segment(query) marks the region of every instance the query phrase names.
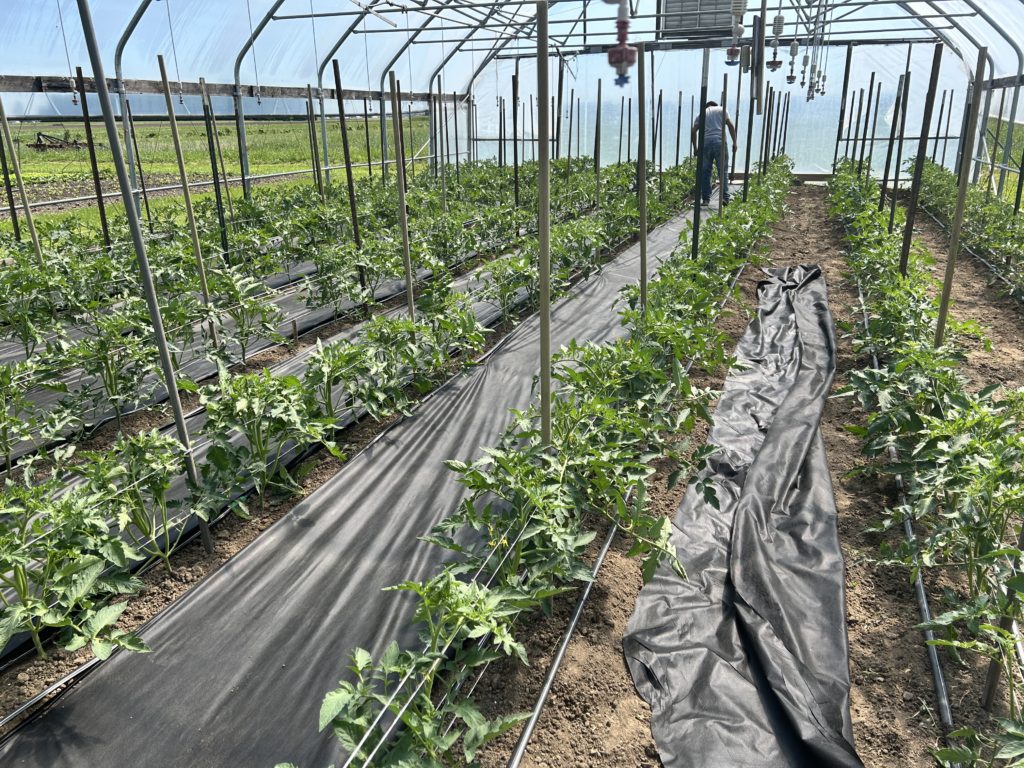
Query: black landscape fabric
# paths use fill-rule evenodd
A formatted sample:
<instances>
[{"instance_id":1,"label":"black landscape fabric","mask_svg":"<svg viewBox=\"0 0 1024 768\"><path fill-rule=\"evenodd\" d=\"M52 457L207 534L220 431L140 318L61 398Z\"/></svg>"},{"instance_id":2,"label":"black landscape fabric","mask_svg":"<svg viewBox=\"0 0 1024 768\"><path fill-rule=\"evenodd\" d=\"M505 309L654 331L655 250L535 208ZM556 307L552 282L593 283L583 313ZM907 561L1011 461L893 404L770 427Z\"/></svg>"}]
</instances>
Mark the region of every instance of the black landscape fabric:
<instances>
[{"instance_id":1,"label":"black landscape fabric","mask_svg":"<svg viewBox=\"0 0 1024 768\"><path fill-rule=\"evenodd\" d=\"M530 404L539 353L538 319L534 317L520 324L485 363L458 376L341 469L337 475L302 502L223 567L150 622L141 634L154 651L146 655L117 653L59 698L49 711L20 729L0 749L0 767L267 768L285 760L306 768L341 765L344 755L331 733L317 733L318 713L324 694L336 687L352 650L359 645L378 656L393 639L408 647L418 642L410 621L414 603L405 592L381 592L384 587L434 574L446 553L418 539L459 504L466 490L443 465L445 459L473 460L497 441L510 419L509 408L524 409ZM639 279L639 248L634 244L555 306L552 317L552 344L556 348L572 341L607 341L624 334L616 299L621 288ZM677 246L686 221L678 217L649 236L650 272Z\"/></svg>"},{"instance_id":2,"label":"black landscape fabric","mask_svg":"<svg viewBox=\"0 0 1024 768\"><path fill-rule=\"evenodd\" d=\"M700 475L716 491L717 501L705 496L698 482L689 488L673 523L672 543L686 570L686 580L664 566L641 592L624 639L625 655L638 691L651 704L653 733L666 768L862 766L853 745L849 706L849 681L842 554L838 540L834 498L819 422L833 379L836 361L834 333L824 280L817 266L772 269L758 288L758 311L735 350L739 365L727 378L709 440L715 451Z\"/></svg>"}]
</instances>

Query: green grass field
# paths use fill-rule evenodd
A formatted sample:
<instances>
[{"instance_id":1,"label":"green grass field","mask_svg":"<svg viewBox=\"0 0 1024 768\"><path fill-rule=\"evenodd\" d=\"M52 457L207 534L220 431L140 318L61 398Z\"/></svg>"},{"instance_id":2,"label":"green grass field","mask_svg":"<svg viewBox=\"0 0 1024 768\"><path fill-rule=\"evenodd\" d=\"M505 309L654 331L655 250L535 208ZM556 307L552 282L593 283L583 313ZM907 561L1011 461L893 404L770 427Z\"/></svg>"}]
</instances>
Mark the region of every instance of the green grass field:
<instances>
[{"instance_id":1,"label":"green grass field","mask_svg":"<svg viewBox=\"0 0 1024 768\"><path fill-rule=\"evenodd\" d=\"M25 181L34 185L57 184L70 181L88 181L92 178L86 149L57 149L37 150L26 146L36 141L36 133L40 132L70 140L85 141L84 124L80 121L13 123L12 129ZM251 174L265 174L309 169L312 163L307 121L250 121L246 125ZM178 174L169 122L136 121L136 135L144 173L161 179ZM179 127L189 177L194 180L211 178L211 167L205 128L202 122L180 122ZM219 119L218 133L225 166L231 178L240 174L237 136L233 119ZM411 141L409 119L404 121L407 146L416 149L417 156L425 156L429 124L426 115L412 118ZM347 120L353 163L363 163L367 161L366 134L362 117ZM95 121L93 127L95 139L103 145L98 151L100 172L104 179L114 179L114 169L101 122ZM341 165L343 158L339 121L331 118L328 122L328 139L331 165ZM380 149L379 119L371 117L369 126L371 158L379 161ZM388 121L389 146L395 146ZM318 123L317 142L321 141Z\"/></svg>"}]
</instances>

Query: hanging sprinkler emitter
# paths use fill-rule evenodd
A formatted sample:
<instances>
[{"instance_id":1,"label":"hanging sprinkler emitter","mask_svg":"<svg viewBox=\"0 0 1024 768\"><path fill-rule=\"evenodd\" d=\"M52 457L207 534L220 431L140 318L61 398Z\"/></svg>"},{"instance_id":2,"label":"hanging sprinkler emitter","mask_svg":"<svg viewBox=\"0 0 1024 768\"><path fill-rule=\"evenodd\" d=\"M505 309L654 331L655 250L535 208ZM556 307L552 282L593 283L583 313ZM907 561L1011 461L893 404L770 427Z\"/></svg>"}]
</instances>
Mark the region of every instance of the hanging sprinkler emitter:
<instances>
[{"instance_id":1,"label":"hanging sprinkler emitter","mask_svg":"<svg viewBox=\"0 0 1024 768\"><path fill-rule=\"evenodd\" d=\"M794 84L796 81L795 69L796 59L799 53L799 41L793 40L790 45L789 51L790 57L790 64L789 73L786 78L788 84Z\"/></svg>"},{"instance_id":2,"label":"hanging sprinkler emitter","mask_svg":"<svg viewBox=\"0 0 1024 768\"><path fill-rule=\"evenodd\" d=\"M766 62L766 67L773 72L777 71L782 67L783 63L778 57L778 40L773 40L771 45L773 52L773 58L769 61Z\"/></svg>"},{"instance_id":3,"label":"hanging sprinkler emitter","mask_svg":"<svg viewBox=\"0 0 1024 768\"><path fill-rule=\"evenodd\" d=\"M629 17L629 7L628 0L604 0L608 4L618 4L618 16L616 24L617 30L617 45L608 50L608 64L618 73L615 81L616 85L623 87L629 83L628 71L636 65L638 53L636 47L628 45Z\"/></svg>"},{"instance_id":4,"label":"hanging sprinkler emitter","mask_svg":"<svg viewBox=\"0 0 1024 768\"><path fill-rule=\"evenodd\" d=\"M77 84L74 78L69 78L69 82L72 94L72 103L77 106L79 103L78 95ZM84 99L84 93L83 96Z\"/></svg>"},{"instance_id":5,"label":"hanging sprinkler emitter","mask_svg":"<svg viewBox=\"0 0 1024 768\"><path fill-rule=\"evenodd\" d=\"M732 33L732 41L730 46L726 52L726 65L732 67L739 66L742 62L743 52L739 45L739 41L745 31L743 24L744 16L747 10L747 0L732 0L732 7L731 11L733 16ZM744 65L745 71L749 70L749 61Z\"/></svg>"}]
</instances>

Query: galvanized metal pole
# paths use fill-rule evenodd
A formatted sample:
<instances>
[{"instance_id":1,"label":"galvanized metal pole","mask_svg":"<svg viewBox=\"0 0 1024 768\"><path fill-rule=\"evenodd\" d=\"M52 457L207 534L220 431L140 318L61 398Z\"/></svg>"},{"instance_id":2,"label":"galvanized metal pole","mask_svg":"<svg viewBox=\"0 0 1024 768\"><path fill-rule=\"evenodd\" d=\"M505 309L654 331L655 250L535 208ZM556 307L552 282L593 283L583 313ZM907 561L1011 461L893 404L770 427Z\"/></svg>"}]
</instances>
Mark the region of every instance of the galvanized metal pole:
<instances>
[{"instance_id":1,"label":"galvanized metal pole","mask_svg":"<svg viewBox=\"0 0 1024 768\"><path fill-rule=\"evenodd\" d=\"M1024 150L1022 150L1021 160L1018 169L1018 181L1014 206L1014 216L1016 217L1019 213L1021 207L1022 195L1024 192Z\"/></svg>"},{"instance_id":2,"label":"galvanized metal pole","mask_svg":"<svg viewBox=\"0 0 1024 768\"><path fill-rule=\"evenodd\" d=\"M399 107L397 83L394 71L389 71L389 77L392 118L396 160L395 164L398 196L398 210L403 252L403 260L405 272L407 306L410 319L415 321L416 317L413 274L411 262L409 233L404 164L402 160L404 156L404 149L401 145L401 112Z\"/></svg>"},{"instance_id":3,"label":"galvanized metal pole","mask_svg":"<svg viewBox=\"0 0 1024 768\"><path fill-rule=\"evenodd\" d=\"M640 41L637 45L638 89L638 130L637 187L639 211L640 295L641 312L646 318L647 298L648 218L647 205L647 104L645 96L646 80L646 70L644 44Z\"/></svg>"},{"instance_id":4,"label":"galvanized metal pole","mask_svg":"<svg viewBox=\"0 0 1024 768\"><path fill-rule=\"evenodd\" d=\"M568 159L572 159L573 137L573 130L574 124L573 117L573 113L575 102L575 89L571 87L570 92L568 118L568 128L566 154Z\"/></svg>"},{"instance_id":5,"label":"galvanized metal pole","mask_svg":"<svg viewBox=\"0 0 1024 768\"><path fill-rule=\"evenodd\" d=\"M537 159L537 143L539 140L536 130L536 123L534 99L533 93L529 98L530 123L531 149L531 160L536 161Z\"/></svg>"},{"instance_id":6,"label":"galvanized metal pole","mask_svg":"<svg viewBox=\"0 0 1024 768\"><path fill-rule=\"evenodd\" d=\"M860 175L862 171L863 159L863 141L861 137L862 121L865 99L865 90L860 88L858 97L857 116L854 125L854 134L851 161L857 160L857 173ZM858 160L858 152L861 159Z\"/></svg>"},{"instance_id":7,"label":"galvanized metal pole","mask_svg":"<svg viewBox=\"0 0 1024 768\"><path fill-rule=\"evenodd\" d=\"M698 255L702 200L704 192L702 183L705 137L706 113L704 106L707 100L708 90L708 75L710 56L710 50L706 47L703 51L703 60L700 93L700 111L697 118L698 132L696 152L697 164L691 246L691 259L696 260Z\"/></svg>"},{"instance_id":8,"label":"galvanized metal pole","mask_svg":"<svg viewBox=\"0 0 1024 768\"><path fill-rule=\"evenodd\" d=\"M228 213L229 218L234 228L235 216L231 197L229 179L220 142L216 114L209 95L205 94L206 100L209 106L210 120L213 131L214 140L221 176L223 183Z\"/></svg>"},{"instance_id":9,"label":"galvanized metal pole","mask_svg":"<svg viewBox=\"0 0 1024 768\"><path fill-rule=\"evenodd\" d=\"M125 213L135 252L144 293L154 333L169 403L173 412L178 438L184 449L186 472L192 485L198 489L201 481L195 462L180 400L173 364L166 340L160 308L148 260L139 216L132 197L130 181L122 152L102 64L102 58L92 21L88 0L77 0L84 36L92 67L98 97L102 110L109 144L124 203ZM208 553L214 551L207 521L199 519L199 527L203 543Z\"/></svg>"},{"instance_id":10,"label":"galvanized metal pole","mask_svg":"<svg viewBox=\"0 0 1024 768\"><path fill-rule=\"evenodd\" d=\"M29 231L39 266L45 270L46 266L44 262L40 243L28 199L15 146L11 134L2 98L0 95L0 130L2 130L2 140L7 144L10 154L11 165L22 204L26 226Z\"/></svg>"},{"instance_id":11,"label":"galvanized metal pole","mask_svg":"<svg viewBox=\"0 0 1024 768\"><path fill-rule=\"evenodd\" d=\"M851 43L847 46L841 99L834 156L833 167L837 166L838 160L839 145L843 135L844 124L846 116L849 94L849 84L851 71L852 51L853 47Z\"/></svg>"},{"instance_id":12,"label":"galvanized metal pole","mask_svg":"<svg viewBox=\"0 0 1024 768\"><path fill-rule=\"evenodd\" d=\"M880 189L878 208L879 213L884 210L886 190L889 178L890 169L893 157L894 147L900 115L903 105L903 94L905 86L905 81L909 74L900 74L896 93L892 121Z\"/></svg>"},{"instance_id":13,"label":"galvanized metal pole","mask_svg":"<svg viewBox=\"0 0 1024 768\"><path fill-rule=\"evenodd\" d=\"M625 105L626 101L625 96L622 96L620 102L619 140L618 141L618 163L622 164L622 157L623 137L625 117Z\"/></svg>"},{"instance_id":14,"label":"galvanized metal pole","mask_svg":"<svg viewBox=\"0 0 1024 768\"><path fill-rule=\"evenodd\" d=\"M537 58L536 62L539 130L538 145L539 158L538 173L538 260L539 276L540 376L541 424L542 442L548 446L551 441L551 355L550 322L550 144L549 83L548 0L540 0L537 5L536 22Z\"/></svg>"},{"instance_id":15,"label":"galvanized metal pole","mask_svg":"<svg viewBox=\"0 0 1024 768\"><path fill-rule=\"evenodd\" d=\"M969 110L968 127L964 140L964 151L961 158L961 169L956 206L951 224L949 249L936 327L934 345L939 348L943 342L956 263L959 253L962 228L967 194L970 183L969 174L969 165L972 161L975 135L978 126L980 106L983 95L982 88L975 88ZM983 83L987 52L987 48L979 48L974 83L979 84Z\"/></svg>"},{"instance_id":16,"label":"galvanized metal pole","mask_svg":"<svg viewBox=\"0 0 1024 768\"><path fill-rule=\"evenodd\" d=\"M130 100L124 100L125 110L126 131L134 150L135 163L138 169L138 181L149 230L152 234L154 229L143 167L137 139L137 134L134 125ZM137 195L133 191L133 199L137 199Z\"/></svg>"},{"instance_id":17,"label":"galvanized metal pole","mask_svg":"<svg viewBox=\"0 0 1024 768\"><path fill-rule=\"evenodd\" d=\"M458 106L457 93L453 92L452 111L453 127L452 132L454 136L455 149L454 154L456 177L457 184L461 185L460 150L458 124ZM410 118L410 136L412 123ZM415 150L413 156L413 163L415 159Z\"/></svg>"},{"instance_id":18,"label":"galvanized metal pole","mask_svg":"<svg viewBox=\"0 0 1024 768\"><path fill-rule=\"evenodd\" d=\"M565 62L563 58L559 57L559 64L557 86L557 92L555 114L556 118L555 133L555 150L554 155L555 159L559 159L561 155L561 143L563 119L562 120L563 110L564 78Z\"/></svg>"},{"instance_id":19,"label":"galvanized metal pole","mask_svg":"<svg viewBox=\"0 0 1024 768\"><path fill-rule=\"evenodd\" d=\"M372 181L373 175L373 166L369 124L369 101L365 96L363 99L363 120L365 144L366 160L368 176Z\"/></svg>"},{"instance_id":20,"label":"galvanized metal pole","mask_svg":"<svg viewBox=\"0 0 1024 768\"><path fill-rule=\"evenodd\" d=\"M411 148L411 152L409 162L410 173L412 178L415 179L415 164L417 151L414 134L414 124L412 110L412 102L410 101L407 105L406 113L408 118L408 122L409 144ZM456 152L456 165L458 162L458 157ZM457 127L456 134L457 136Z\"/></svg>"},{"instance_id":21,"label":"galvanized metal pole","mask_svg":"<svg viewBox=\"0 0 1024 768\"><path fill-rule=\"evenodd\" d=\"M111 245L111 241L100 177L90 116L88 106L87 94L85 90L84 78L82 69L79 65L76 69L77 88L81 98L81 107L93 181L104 244L109 249Z\"/></svg>"},{"instance_id":22,"label":"galvanized metal pole","mask_svg":"<svg viewBox=\"0 0 1024 768\"><path fill-rule=\"evenodd\" d=\"M909 200L907 208L900 262L900 273L905 276L913 237L913 231L920 191L921 179L927 156L927 144L939 74L941 66L941 59L944 47L942 43L936 43L934 50L930 80L924 107L924 112Z\"/></svg>"},{"instance_id":23,"label":"galvanized metal pole","mask_svg":"<svg viewBox=\"0 0 1024 768\"><path fill-rule=\"evenodd\" d=\"M326 193L320 160L317 133L317 125L315 108L311 85L307 84L307 116L313 176L314 182L322 202L326 202Z\"/></svg>"},{"instance_id":24,"label":"galvanized metal pole","mask_svg":"<svg viewBox=\"0 0 1024 768\"><path fill-rule=\"evenodd\" d=\"M756 79L751 72L749 88L748 112L745 143L745 161L743 187L743 201L746 202L748 198L751 169L751 161L753 145L752 140L755 114L756 110L755 105L755 95Z\"/></svg>"},{"instance_id":25,"label":"galvanized metal pole","mask_svg":"<svg viewBox=\"0 0 1024 768\"><path fill-rule=\"evenodd\" d=\"M165 102L179 174L188 226L204 305L209 308L211 304L204 261L199 236L197 224L192 204L191 192L188 181L184 156L177 124L165 62L161 54L157 58L162 83ZM211 339L216 347L220 345L215 321L211 319L209 325Z\"/></svg>"},{"instance_id":26,"label":"galvanized metal pole","mask_svg":"<svg viewBox=\"0 0 1024 768\"><path fill-rule=\"evenodd\" d=\"M234 97L236 130L236 136L239 150L240 174L244 196L247 200L251 200L251 186L246 128L242 95L240 87L236 85Z\"/></svg>"}]
</instances>

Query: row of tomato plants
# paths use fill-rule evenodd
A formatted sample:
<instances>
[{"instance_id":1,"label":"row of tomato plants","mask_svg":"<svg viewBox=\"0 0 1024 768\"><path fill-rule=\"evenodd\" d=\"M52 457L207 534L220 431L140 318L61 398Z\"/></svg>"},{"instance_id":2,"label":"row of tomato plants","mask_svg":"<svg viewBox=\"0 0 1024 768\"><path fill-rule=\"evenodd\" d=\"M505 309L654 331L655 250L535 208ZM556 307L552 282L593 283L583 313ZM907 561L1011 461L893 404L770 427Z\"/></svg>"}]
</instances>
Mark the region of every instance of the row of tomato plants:
<instances>
[{"instance_id":1,"label":"row of tomato plants","mask_svg":"<svg viewBox=\"0 0 1024 768\"><path fill-rule=\"evenodd\" d=\"M876 530L887 535L878 559L883 564L906 568L912 579L920 573L931 574L927 582L935 585L942 574L950 577L941 596L942 612L920 628L934 631L934 645L947 649L952 661L994 660L1004 669L1010 717L992 721L983 731L965 727L951 734L951 745L934 753L941 765L1024 765L1024 725L1020 707L1022 687L1011 622L1022 618L1015 590L1024 588L1024 580L1014 564L1021 554L1017 543L1024 493L1019 474L1024 455L1024 391L1001 391L997 384L974 391L960 372L965 338L982 338L975 324L951 321L945 345L935 348L933 341L938 313L938 284L929 271L931 256L915 242L905 277L899 273L902 225L888 232L888 215L877 210L878 186L872 179L858 175L852 163L838 165L830 185L830 213L844 225L849 264L863 294L867 325L854 331L857 351L874 351L880 364L852 372L845 394L857 396L866 413L866 424L847 427L861 439L869 463L863 471L905 477L905 492L896 505L885 509ZM902 535L908 520L917 534L910 539Z\"/></svg>"},{"instance_id":2,"label":"row of tomato plants","mask_svg":"<svg viewBox=\"0 0 1024 768\"><path fill-rule=\"evenodd\" d=\"M120 422L123 412L151 397L159 381L156 351L148 332L148 317L129 254L119 247L110 253L87 248L63 231L47 240L45 270L26 246L12 252L11 267L0 276L16 288L7 293L8 329L24 335L27 353L41 336L44 318L53 319L53 296L73 308L74 322L61 321L57 332L46 337L45 352L6 367L0 375L0 404L6 405L0 417L0 452L9 467L15 448L34 440L45 445L53 437L86 429L102 405ZM272 225L276 218L262 214L245 220L253 235L241 263L210 268L208 275L213 304L203 305L187 239L164 240L154 254L165 325L178 370L195 356L226 364L225 345L231 344L246 362L246 351L260 338L282 341L277 330L285 320L265 282L267 275L292 267L302 253L311 254L316 272L298 287L310 308L332 307L336 312L370 304L382 284L403 274L401 247L393 222L379 213L380 201L395 197L394 188L363 183L362 214L365 219L361 248L356 249L340 211L348 197L333 191L324 202L306 192L257 192L253 199L265 208L269 199L287 216L288 225ZM428 176L422 176L424 189L412 187L412 259L417 268L434 274L453 266L469 252L491 253L514 246L530 222L527 209L505 206L507 171L490 163L464 169L461 175L471 190L485 187L483 180L491 178L496 202L478 205L479 192L465 194L452 178L451 205L445 212ZM592 198L595 181L585 162L565 163L554 215L566 218L579 215ZM58 391L59 406L40 407L30 393L41 387ZM76 382L61 376L69 367L83 372ZM220 346L212 347L209 328L218 329Z\"/></svg>"},{"instance_id":3,"label":"row of tomato plants","mask_svg":"<svg viewBox=\"0 0 1024 768\"><path fill-rule=\"evenodd\" d=\"M499 443L473 463L446 462L470 494L426 539L455 557L432 578L392 587L416 595L414 621L421 630L422 648L403 649L393 642L377 660L361 648L351 652L350 676L324 698L320 715L320 730L331 727L344 748L362 761L384 739L387 718L398 718L402 728L376 755L374 764L433 766L472 764L483 746L524 719L519 713L488 718L472 700L470 680L494 660L510 656L528 664L524 644L516 635L517 620L525 613L551 610L553 599L590 578L586 554L601 521L613 524L630 540L632 556L642 557L645 579L664 561L683 571L669 543L670 521L647 509L645 489L655 458L667 457L677 462L676 478L688 476L705 456L701 449L691 453L685 438L701 420L709 420L710 392L692 385L685 362L710 370L728 362L725 338L713 325L732 278L781 214L791 175L787 159L774 163L761 184L752 186L749 202L730 205L722 217L709 219L702 229L698 259L689 257L688 235L650 283L646 311L639 306L639 286L626 288L620 321L629 334L608 343L569 344L554 357L552 373L558 393L553 404L551 444L542 442L537 402L513 416Z\"/></svg>"},{"instance_id":4,"label":"row of tomato plants","mask_svg":"<svg viewBox=\"0 0 1024 768\"><path fill-rule=\"evenodd\" d=\"M63 629L62 642L72 649L90 641L97 656L105 656L115 648L144 649L136 637L116 630L115 623L126 603L110 601L139 587L129 570L141 561L162 560L168 566L188 516L207 518L227 508L246 514L243 498L251 489L262 503L267 491L295 492L299 487L287 464L306 449L321 446L342 456L332 437L357 411L378 419L408 408L415 393L427 391L485 342L473 303L492 300L507 314L516 303L535 301L537 289L536 240L527 238L520 245L523 261L484 278L482 288L471 295L452 291L446 278L437 280L421 299L417 321L395 314L378 316L367 322L355 338L319 346L311 356L301 377L271 373L232 374L222 367L217 382L198 390L207 417L200 438L209 444L200 484L184 496L171 493L176 481L184 475L185 456L179 443L167 433L122 435L110 450L76 456L73 445L35 456L0 492L0 598L0 649L17 633L29 633L40 655L44 632ZM624 217L617 198L631 194L628 188L611 190L610 205L574 221L555 224L552 229L552 262L556 295L567 287L572 277L591 273L607 249L633 233L638 222ZM690 165L671 171L679 207L693 179ZM68 486L65 471L69 468L80 480ZM666 218L667 203L657 215ZM50 470L39 471L47 459Z\"/></svg>"},{"instance_id":5,"label":"row of tomato plants","mask_svg":"<svg viewBox=\"0 0 1024 768\"><path fill-rule=\"evenodd\" d=\"M1006 280L1013 294L1024 299L1024 219L1014 212L1013 204L1000 196L991 193L982 186L973 186L968 189L961 237L963 245L987 259L994 270ZM958 185L955 173L935 162L926 162L922 176L920 199L922 205L936 216L945 226L949 226L955 213Z\"/></svg>"}]
</instances>

